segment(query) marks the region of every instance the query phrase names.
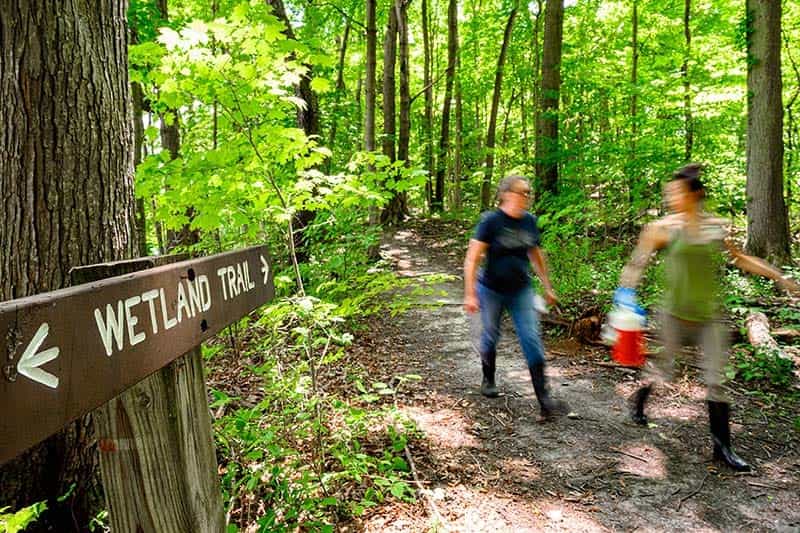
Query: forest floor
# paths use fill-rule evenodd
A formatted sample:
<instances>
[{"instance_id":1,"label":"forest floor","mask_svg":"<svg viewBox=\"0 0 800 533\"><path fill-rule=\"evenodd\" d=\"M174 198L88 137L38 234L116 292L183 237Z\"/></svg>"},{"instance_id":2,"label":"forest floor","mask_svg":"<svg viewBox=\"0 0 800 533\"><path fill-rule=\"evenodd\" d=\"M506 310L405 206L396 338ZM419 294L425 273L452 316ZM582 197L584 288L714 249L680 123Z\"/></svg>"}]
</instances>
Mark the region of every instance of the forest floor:
<instances>
[{"instance_id":1,"label":"forest floor","mask_svg":"<svg viewBox=\"0 0 800 533\"><path fill-rule=\"evenodd\" d=\"M397 395L398 408L415 422L421 433L408 444L419 480L423 487L415 504L390 500L370 509L345 529L367 531L601 531L605 530L800 531L800 438L791 418L769 410L761 400L735 384L730 388L734 401L732 428L734 449L755 467L751 474L737 474L712 460L702 385L689 365L673 385L656 391L649 404L650 428L639 427L628 420L626 399L637 388L636 371L610 365L606 348L582 345L573 340L544 335L552 393L570 403L571 415L543 424L537 422L538 409L523 358L508 320L498 352L498 383L503 395L491 400L479 395L480 367L470 340L470 322L462 310L463 228L440 223L435 227L422 224L398 231L386 239L382 252L393 261L399 275L415 279L432 272L452 275L417 297L417 303L398 315L376 317L356 340L354 363L368 370L371 378L389 383L400 374L418 374L422 381L404 383Z\"/></svg>"}]
</instances>

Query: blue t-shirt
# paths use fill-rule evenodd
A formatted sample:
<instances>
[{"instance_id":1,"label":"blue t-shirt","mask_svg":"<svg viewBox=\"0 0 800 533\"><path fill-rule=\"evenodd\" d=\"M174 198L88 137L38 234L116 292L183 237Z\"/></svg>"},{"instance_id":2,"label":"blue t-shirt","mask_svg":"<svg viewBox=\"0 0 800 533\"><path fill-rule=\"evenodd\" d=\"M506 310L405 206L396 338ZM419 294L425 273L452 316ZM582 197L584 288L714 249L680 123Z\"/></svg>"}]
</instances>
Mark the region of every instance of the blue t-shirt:
<instances>
[{"instance_id":1,"label":"blue t-shirt","mask_svg":"<svg viewBox=\"0 0 800 533\"><path fill-rule=\"evenodd\" d=\"M489 244L486 254L486 262L479 279L482 284L495 292L514 292L530 284L530 261L528 255L529 249L540 246L540 232L537 225L536 217L526 212L522 218L514 218L498 209L491 212L484 213L474 232L473 239Z\"/></svg>"}]
</instances>

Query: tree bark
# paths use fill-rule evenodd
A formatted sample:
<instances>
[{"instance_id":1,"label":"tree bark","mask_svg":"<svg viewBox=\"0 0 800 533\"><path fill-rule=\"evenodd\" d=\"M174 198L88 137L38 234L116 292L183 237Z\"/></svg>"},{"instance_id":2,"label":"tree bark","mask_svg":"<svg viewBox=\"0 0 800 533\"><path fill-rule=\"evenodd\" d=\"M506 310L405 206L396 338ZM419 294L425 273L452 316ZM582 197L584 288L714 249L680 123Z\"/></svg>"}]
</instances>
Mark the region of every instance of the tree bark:
<instances>
[{"instance_id":1,"label":"tree bark","mask_svg":"<svg viewBox=\"0 0 800 533\"><path fill-rule=\"evenodd\" d=\"M533 118L533 129L536 134L539 122L541 100L540 95L541 61L540 39L542 19L543 0L537 0L537 9L533 23L532 44L534 75L532 81L532 99L531 104L533 108L532 112ZM538 150L534 145L534 151ZM526 160L527 158L527 148L526 150ZM536 138L538 141L538 134Z\"/></svg>"},{"instance_id":2,"label":"tree bark","mask_svg":"<svg viewBox=\"0 0 800 533\"><path fill-rule=\"evenodd\" d=\"M781 3L773 0L746 0L748 20L752 22L752 27L748 34L748 125L747 148L747 210L748 232L746 249L750 254L765 258L773 263L784 265L791 262L789 243L788 220L783 194L783 147L781 55Z\"/></svg>"},{"instance_id":3,"label":"tree bark","mask_svg":"<svg viewBox=\"0 0 800 533\"><path fill-rule=\"evenodd\" d=\"M367 37L366 42L365 106L364 143L364 148L366 152L371 152L375 151L375 109L376 87L376 43L377 39L376 18L376 0L366 0Z\"/></svg>"},{"instance_id":4,"label":"tree bark","mask_svg":"<svg viewBox=\"0 0 800 533\"><path fill-rule=\"evenodd\" d=\"M399 123L397 159L404 162L405 167L409 167L410 117L410 95L408 17L408 0L396 0L394 8L397 18L397 30L399 38L400 78L399 90L400 96ZM382 222L389 225L399 225L408 213L407 202L407 195L405 191L395 192L382 214Z\"/></svg>"},{"instance_id":5,"label":"tree bark","mask_svg":"<svg viewBox=\"0 0 800 533\"><path fill-rule=\"evenodd\" d=\"M394 0L389 13L383 45L383 65L382 88L383 100L382 104L383 118L383 128L382 151L393 163L396 159L396 83L395 79L397 48L397 32L398 26L397 11L394 7L395 2L400 0Z\"/></svg>"},{"instance_id":6,"label":"tree bark","mask_svg":"<svg viewBox=\"0 0 800 533\"><path fill-rule=\"evenodd\" d=\"M541 82L539 114L537 118L536 163L536 172L542 190L555 194L558 188L558 165L559 135L558 131L560 87L561 83L560 68L563 38L563 17L564 11L563 0L551 0L546 3L545 12Z\"/></svg>"},{"instance_id":7,"label":"tree bark","mask_svg":"<svg viewBox=\"0 0 800 533\"><path fill-rule=\"evenodd\" d=\"M137 250L134 225L132 116L127 71L126 2L105 1L52 4L36 0L1 0L0 5L0 113L4 124L0 131L0 246L0 302L65 287L69 282L69 269L75 266L132 257ZM50 510L30 531L52 528L63 531L83 529L102 503L102 495L98 492L92 427L88 416L0 468L0 508L7 505L14 509L47 499ZM55 500L66 493L74 482L76 490L62 503Z\"/></svg>"},{"instance_id":8,"label":"tree bark","mask_svg":"<svg viewBox=\"0 0 800 533\"><path fill-rule=\"evenodd\" d=\"M501 47L496 69L491 111L486 141L486 167L481 189L481 209L488 209L491 203L491 192L493 175L495 138L497 118L502 90L502 84L505 60L510 42L514 23L518 10L518 5L516 2L511 11L505 28L503 41Z\"/></svg>"},{"instance_id":9,"label":"tree bark","mask_svg":"<svg viewBox=\"0 0 800 533\"><path fill-rule=\"evenodd\" d=\"M458 40L457 0L449 0L448 7L448 64L446 72L446 83L442 111L440 140L436 163L436 173L434 197L432 204L432 210L441 212L444 208L444 200L445 178L448 157L451 101L455 74Z\"/></svg>"}]
</instances>

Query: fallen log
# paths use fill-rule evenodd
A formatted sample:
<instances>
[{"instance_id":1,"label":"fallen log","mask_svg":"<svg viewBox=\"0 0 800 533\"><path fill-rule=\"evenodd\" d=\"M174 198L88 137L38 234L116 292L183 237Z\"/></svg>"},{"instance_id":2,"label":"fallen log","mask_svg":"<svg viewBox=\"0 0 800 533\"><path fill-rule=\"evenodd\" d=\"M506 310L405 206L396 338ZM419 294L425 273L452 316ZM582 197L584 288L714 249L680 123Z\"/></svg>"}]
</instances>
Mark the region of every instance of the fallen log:
<instances>
[{"instance_id":1,"label":"fallen log","mask_svg":"<svg viewBox=\"0 0 800 533\"><path fill-rule=\"evenodd\" d=\"M769 320L763 312L751 312L747 317L745 321L748 336L748 340L753 347L759 349L769 351L775 351L779 357L786 358L778 344L772 336L770 332Z\"/></svg>"},{"instance_id":2,"label":"fallen log","mask_svg":"<svg viewBox=\"0 0 800 533\"><path fill-rule=\"evenodd\" d=\"M800 337L800 330L788 328L780 328L771 332L774 337L782 337L792 339Z\"/></svg>"},{"instance_id":3,"label":"fallen log","mask_svg":"<svg viewBox=\"0 0 800 533\"><path fill-rule=\"evenodd\" d=\"M794 365L794 375L800 380L800 357L794 353L788 353L780 348L777 342L771 334L768 319L764 313L760 312L751 312L746 318L745 323L748 339L751 345L755 348L769 353L773 353L779 358L792 361Z\"/></svg>"}]
</instances>

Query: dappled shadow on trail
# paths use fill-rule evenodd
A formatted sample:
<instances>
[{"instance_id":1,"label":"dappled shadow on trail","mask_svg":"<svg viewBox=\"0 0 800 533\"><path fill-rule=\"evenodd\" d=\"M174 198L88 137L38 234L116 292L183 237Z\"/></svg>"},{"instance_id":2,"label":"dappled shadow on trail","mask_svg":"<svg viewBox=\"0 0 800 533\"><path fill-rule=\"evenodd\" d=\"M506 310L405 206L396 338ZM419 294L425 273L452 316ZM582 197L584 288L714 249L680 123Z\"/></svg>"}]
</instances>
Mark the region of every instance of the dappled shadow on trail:
<instances>
[{"instance_id":1,"label":"dappled shadow on trail","mask_svg":"<svg viewBox=\"0 0 800 533\"><path fill-rule=\"evenodd\" d=\"M636 388L636 376L633 370L598 365L607 360L603 349L588 349L570 340L545 337L552 393L570 402L571 416L540 425L525 362L509 323L505 323L498 353L498 384L503 394L494 400L479 396L480 367L469 337L469 321L461 310L460 241L464 233L455 227L441 233L451 240L448 246L421 227L396 233L384 246L384 252L406 277L435 272L457 275L456 279L436 284L433 294L420 297L420 305L396 317L386 317L372 334L393 352L376 380L413 372L424 379L406 386L397 403L424 433L410 448L428 497L403 512L410 520L397 525L387 518L391 513L376 510L361 523L364 530L425 530L437 521L440 530L473 531L722 530L797 530L800 526L800 508L795 500L800 487L800 439L789 423L771 420L761 414L755 401L739 395L732 426L735 448L756 467L752 475L737 475L712 460L702 388L692 375L654 393L650 408L651 427L643 428L628 422L626 399Z\"/></svg>"}]
</instances>

